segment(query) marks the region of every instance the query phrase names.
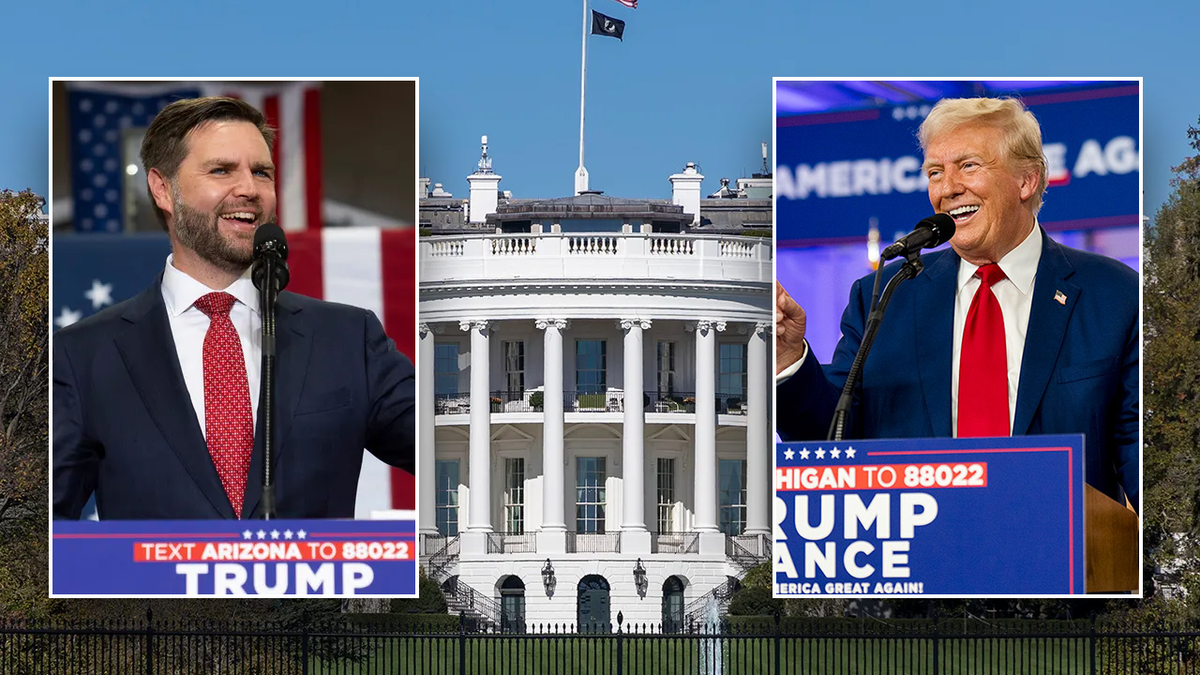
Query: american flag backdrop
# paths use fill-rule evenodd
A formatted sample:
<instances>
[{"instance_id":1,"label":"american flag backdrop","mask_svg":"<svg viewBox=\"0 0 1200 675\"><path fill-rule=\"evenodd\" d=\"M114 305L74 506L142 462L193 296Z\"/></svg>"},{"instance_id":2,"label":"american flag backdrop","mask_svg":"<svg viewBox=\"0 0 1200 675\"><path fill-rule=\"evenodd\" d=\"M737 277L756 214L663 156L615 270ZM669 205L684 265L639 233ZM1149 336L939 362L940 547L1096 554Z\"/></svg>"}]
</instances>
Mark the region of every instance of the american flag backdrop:
<instances>
[{"instance_id":1,"label":"american flag backdrop","mask_svg":"<svg viewBox=\"0 0 1200 675\"><path fill-rule=\"evenodd\" d=\"M412 229L336 228L288 233L290 278L288 290L323 299L355 305L374 311L400 350L415 362L415 321L417 281L415 271L416 230ZM66 326L107 306L133 296L148 286L162 269L170 249L165 233L132 235L75 235L54 237L52 255L52 312L55 329ZM360 481L356 517L367 518L373 510L415 509L415 483L413 475L388 467L366 452Z\"/></svg>"},{"instance_id":2,"label":"american flag backdrop","mask_svg":"<svg viewBox=\"0 0 1200 675\"><path fill-rule=\"evenodd\" d=\"M126 168L131 161L140 164L135 153L127 157L122 146L127 133L145 129L160 110L175 100L200 96L221 95L242 99L260 109L277 132L273 156L277 169L278 224L286 230L320 229L322 221L320 90L317 82L204 82L144 83L74 82L69 84L70 152L74 228L81 232L118 232L126 229L123 211Z\"/></svg>"}]
</instances>

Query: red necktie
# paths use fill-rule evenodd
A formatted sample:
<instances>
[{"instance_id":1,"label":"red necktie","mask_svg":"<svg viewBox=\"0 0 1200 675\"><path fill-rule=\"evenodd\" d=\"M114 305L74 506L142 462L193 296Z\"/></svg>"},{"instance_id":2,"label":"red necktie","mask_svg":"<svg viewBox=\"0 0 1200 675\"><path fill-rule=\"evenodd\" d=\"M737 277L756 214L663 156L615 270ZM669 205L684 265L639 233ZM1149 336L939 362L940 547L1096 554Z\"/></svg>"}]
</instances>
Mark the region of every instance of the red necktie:
<instances>
[{"instance_id":1,"label":"red necktie","mask_svg":"<svg viewBox=\"0 0 1200 675\"><path fill-rule=\"evenodd\" d=\"M965 323L960 358L958 404L958 437L1010 436L1005 330L1002 311L991 287L1007 277L996 263L981 266L975 274L982 280L972 300Z\"/></svg>"},{"instance_id":2,"label":"red necktie","mask_svg":"<svg viewBox=\"0 0 1200 675\"><path fill-rule=\"evenodd\" d=\"M203 366L206 440L213 462L235 513L240 519L253 446L253 423L246 367L239 337L228 314L236 300L231 294L221 292L208 294L195 301L194 305L210 318L210 325L205 337L203 349Z\"/></svg>"}]
</instances>

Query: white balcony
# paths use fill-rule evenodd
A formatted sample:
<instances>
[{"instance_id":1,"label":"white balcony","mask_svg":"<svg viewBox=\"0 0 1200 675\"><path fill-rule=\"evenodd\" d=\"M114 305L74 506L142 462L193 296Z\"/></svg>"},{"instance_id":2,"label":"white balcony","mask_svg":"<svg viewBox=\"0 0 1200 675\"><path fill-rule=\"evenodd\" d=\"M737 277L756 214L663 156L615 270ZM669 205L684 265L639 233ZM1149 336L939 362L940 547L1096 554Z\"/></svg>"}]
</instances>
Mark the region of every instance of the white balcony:
<instances>
[{"instance_id":1,"label":"white balcony","mask_svg":"<svg viewBox=\"0 0 1200 675\"><path fill-rule=\"evenodd\" d=\"M531 280L608 280L619 279L717 281L770 283L772 279L772 253L770 240L732 236L724 237L660 234L534 234L432 237L423 238L420 243L421 284L450 281Z\"/></svg>"},{"instance_id":2,"label":"white balcony","mask_svg":"<svg viewBox=\"0 0 1200 675\"><path fill-rule=\"evenodd\" d=\"M602 318L623 316L632 308L640 308L642 317L689 319L702 315L723 317L728 320L759 321L770 305L770 290L773 279L771 240L734 236L704 236L642 233L582 234L568 233L430 237L421 238L419 249L422 320L453 320L476 313L500 319L543 315Z\"/></svg>"}]
</instances>

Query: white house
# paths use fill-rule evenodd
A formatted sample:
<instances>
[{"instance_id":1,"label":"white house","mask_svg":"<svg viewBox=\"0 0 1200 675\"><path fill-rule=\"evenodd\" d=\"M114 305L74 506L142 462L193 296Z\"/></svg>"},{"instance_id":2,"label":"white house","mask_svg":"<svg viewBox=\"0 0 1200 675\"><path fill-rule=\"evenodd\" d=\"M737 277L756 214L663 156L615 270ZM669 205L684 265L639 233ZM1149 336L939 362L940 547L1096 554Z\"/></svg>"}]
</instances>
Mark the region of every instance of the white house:
<instances>
[{"instance_id":1,"label":"white house","mask_svg":"<svg viewBox=\"0 0 1200 675\"><path fill-rule=\"evenodd\" d=\"M623 199L592 192L559 199L513 199L501 191L485 146L478 170L468 178L471 199L457 202L441 188L421 203L419 360L421 563L446 590L453 606L511 627L571 623L586 631L618 621L676 628L703 609L709 598L727 599L733 580L767 557L770 528L772 238L738 233L749 228L770 228L771 200L740 197L700 199L700 174L692 164L671 177L673 200Z\"/></svg>"}]
</instances>

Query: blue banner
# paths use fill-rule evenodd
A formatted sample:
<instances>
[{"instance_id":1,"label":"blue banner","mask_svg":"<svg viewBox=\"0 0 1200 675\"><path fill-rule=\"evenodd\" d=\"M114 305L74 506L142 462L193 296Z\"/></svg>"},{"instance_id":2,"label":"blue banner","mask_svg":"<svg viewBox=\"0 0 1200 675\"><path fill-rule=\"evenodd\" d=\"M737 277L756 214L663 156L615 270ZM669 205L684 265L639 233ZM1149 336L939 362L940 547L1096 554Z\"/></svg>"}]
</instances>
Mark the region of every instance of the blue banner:
<instances>
[{"instance_id":1,"label":"blue banner","mask_svg":"<svg viewBox=\"0 0 1200 675\"><path fill-rule=\"evenodd\" d=\"M961 596L1082 594L1084 590L1083 435L972 439L918 439L778 444L776 448L774 562L774 597L946 595Z\"/></svg>"},{"instance_id":2,"label":"blue banner","mask_svg":"<svg viewBox=\"0 0 1200 675\"><path fill-rule=\"evenodd\" d=\"M823 243L865 241L873 218L885 245L932 213L916 132L936 100L862 110L777 117L775 188L779 244L784 245L811 245ZM1104 82L1028 93L1021 98L1041 123L1050 184L1038 220L1049 230L1075 230L1140 225L1140 99L1138 82Z\"/></svg>"},{"instance_id":3,"label":"blue banner","mask_svg":"<svg viewBox=\"0 0 1200 675\"><path fill-rule=\"evenodd\" d=\"M52 529L52 596L336 596L415 596L417 592L415 521L274 520L270 521L201 521L54 521Z\"/></svg>"}]
</instances>

